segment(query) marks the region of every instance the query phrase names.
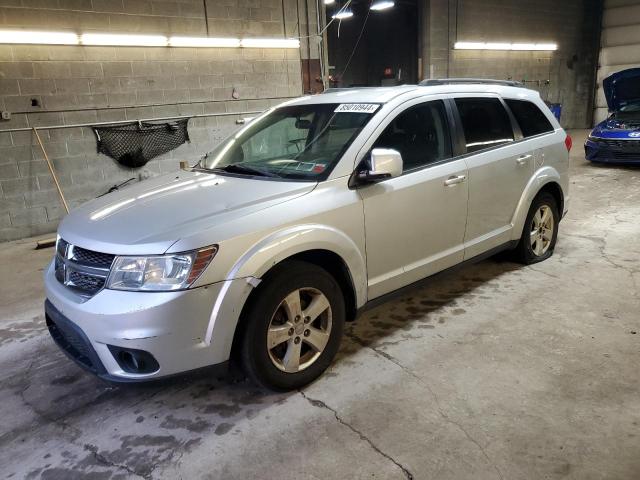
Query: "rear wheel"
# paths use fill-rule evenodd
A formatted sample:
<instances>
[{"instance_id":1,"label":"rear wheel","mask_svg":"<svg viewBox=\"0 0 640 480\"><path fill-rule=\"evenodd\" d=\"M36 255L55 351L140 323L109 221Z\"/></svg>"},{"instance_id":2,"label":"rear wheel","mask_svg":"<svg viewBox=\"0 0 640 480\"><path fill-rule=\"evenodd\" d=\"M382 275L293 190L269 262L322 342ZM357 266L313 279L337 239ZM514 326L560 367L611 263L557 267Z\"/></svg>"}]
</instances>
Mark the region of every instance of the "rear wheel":
<instances>
[{"instance_id":1,"label":"rear wheel","mask_svg":"<svg viewBox=\"0 0 640 480\"><path fill-rule=\"evenodd\" d=\"M241 357L243 369L253 381L265 387L276 390L290 390L306 385L321 375L335 357L340 343L345 317L344 299L339 285L329 273L315 265L297 261L290 261L276 267L272 273L268 274L254 295L247 311L246 326L242 340Z\"/></svg>"},{"instance_id":2,"label":"rear wheel","mask_svg":"<svg viewBox=\"0 0 640 480\"><path fill-rule=\"evenodd\" d=\"M559 218L557 203L552 195L546 192L542 192L534 199L532 203L526 219L521 238L516 249L516 255L518 260L525 264L533 264L544 260L550 257L553 253L557 238Z\"/></svg>"}]
</instances>

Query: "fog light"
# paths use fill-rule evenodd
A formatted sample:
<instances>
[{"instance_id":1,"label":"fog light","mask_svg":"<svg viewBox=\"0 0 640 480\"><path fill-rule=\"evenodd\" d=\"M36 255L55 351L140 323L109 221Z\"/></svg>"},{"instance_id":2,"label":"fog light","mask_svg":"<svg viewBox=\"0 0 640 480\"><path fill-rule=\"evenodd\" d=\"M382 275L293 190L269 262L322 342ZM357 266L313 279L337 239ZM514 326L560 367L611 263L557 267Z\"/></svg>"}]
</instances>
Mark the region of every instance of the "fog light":
<instances>
[{"instance_id":1,"label":"fog light","mask_svg":"<svg viewBox=\"0 0 640 480\"><path fill-rule=\"evenodd\" d=\"M144 374L156 372L159 368L159 365L155 358L148 352L136 349L129 349L111 345L107 345L114 358L122 370L128 373Z\"/></svg>"}]
</instances>

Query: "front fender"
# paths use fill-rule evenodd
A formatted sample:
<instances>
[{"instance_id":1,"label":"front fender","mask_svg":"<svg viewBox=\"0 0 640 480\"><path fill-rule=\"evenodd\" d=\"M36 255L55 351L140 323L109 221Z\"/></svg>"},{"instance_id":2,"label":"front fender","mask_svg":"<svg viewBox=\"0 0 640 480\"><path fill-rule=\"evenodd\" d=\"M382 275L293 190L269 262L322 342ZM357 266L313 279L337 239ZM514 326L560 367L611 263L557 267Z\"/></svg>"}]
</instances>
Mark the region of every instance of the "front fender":
<instances>
[{"instance_id":1,"label":"front fender","mask_svg":"<svg viewBox=\"0 0 640 480\"><path fill-rule=\"evenodd\" d=\"M242 255L225 275L225 280L213 308L205 337L205 344L215 343L218 351L230 352L232 336L238 322L241 310L253 288L266 273L276 264L296 254L311 250L327 250L335 253L342 258L351 276L355 292L357 307L366 303L366 264L363 254L352 239L342 231L326 225L316 224L308 224L288 227L270 234L257 242Z\"/></svg>"},{"instance_id":2,"label":"front fender","mask_svg":"<svg viewBox=\"0 0 640 480\"><path fill-rule=\"evenodd\" d=\"M256 278L260 278L277 263L296 254L311 250L327 250L335 253L341 257L346 265L351 275L358 301L364 302L366 298L366 266L364 256L353 240L343 232L333 227L317 224L308 224L287 228L273 233L261 240L248 250L236 263L228 274L227 279L239 278L252 276Z\"/></svg>"},{"instance_id":3,"label":"front fender","mask_svg":"<svg viewBox=\"0 0 640 480\"><path fill-rule=\"evenodd\" d=\"M511 221L512 227L512 240L519 240L521 236L529 209L532 202L535 197L546 184L555 183L562 186L562 179L560 173L554 167L546 165L537 170L527 184L519 201Z\"/></svg>"}]
</instances>

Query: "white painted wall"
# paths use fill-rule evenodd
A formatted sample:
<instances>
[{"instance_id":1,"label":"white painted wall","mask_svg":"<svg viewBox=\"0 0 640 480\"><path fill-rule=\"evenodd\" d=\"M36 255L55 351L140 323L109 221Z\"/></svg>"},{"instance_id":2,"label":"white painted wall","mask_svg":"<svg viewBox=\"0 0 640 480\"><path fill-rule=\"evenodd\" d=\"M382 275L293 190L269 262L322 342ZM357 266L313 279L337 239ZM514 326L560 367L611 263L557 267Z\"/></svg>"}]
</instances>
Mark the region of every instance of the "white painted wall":
<instances>
[{"instance_id":1,"label":"white painted wall","mask_svg":"<svg viewBox=\"0 0 640 480\"><path fill-rule=\"evenodd\" d=\"M599 59L599 67L597 75L596 106L594 114L594 123L598 123L607 117L607 106L602 87L602 80L611 73L633 67L640 67L640 0L606 0L603 15L601 39L601 47Z\"/></svg>"}]
</instances>

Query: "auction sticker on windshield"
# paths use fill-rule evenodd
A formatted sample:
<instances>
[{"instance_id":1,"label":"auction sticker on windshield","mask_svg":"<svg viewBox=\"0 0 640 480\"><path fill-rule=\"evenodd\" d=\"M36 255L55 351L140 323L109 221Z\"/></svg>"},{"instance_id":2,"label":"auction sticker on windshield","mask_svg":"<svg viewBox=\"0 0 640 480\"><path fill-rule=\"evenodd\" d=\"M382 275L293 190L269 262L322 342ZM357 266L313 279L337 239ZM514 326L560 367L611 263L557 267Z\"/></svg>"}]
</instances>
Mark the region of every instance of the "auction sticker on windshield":
<instances>
[{"instance_id":1,"label":"auction sticker on windshield","mask_svg":"<svg viewBox=\"0 0 640 480\"><path fill-rule=\"evenodd\" d=\"M371 104L356 103L352 104L340 104L333 112L344 112L367 113L374 113L380 105L378 104Z\"/></svg>"}]
</instances>

